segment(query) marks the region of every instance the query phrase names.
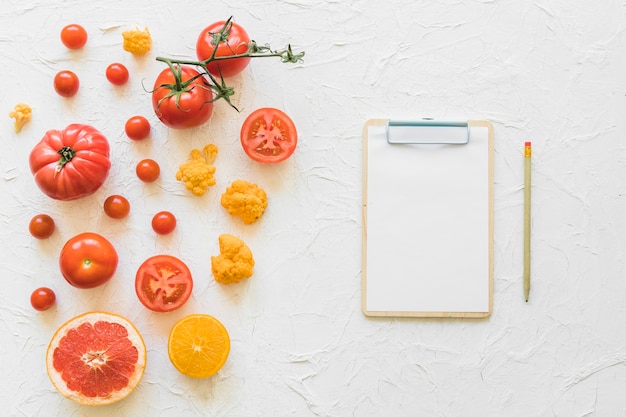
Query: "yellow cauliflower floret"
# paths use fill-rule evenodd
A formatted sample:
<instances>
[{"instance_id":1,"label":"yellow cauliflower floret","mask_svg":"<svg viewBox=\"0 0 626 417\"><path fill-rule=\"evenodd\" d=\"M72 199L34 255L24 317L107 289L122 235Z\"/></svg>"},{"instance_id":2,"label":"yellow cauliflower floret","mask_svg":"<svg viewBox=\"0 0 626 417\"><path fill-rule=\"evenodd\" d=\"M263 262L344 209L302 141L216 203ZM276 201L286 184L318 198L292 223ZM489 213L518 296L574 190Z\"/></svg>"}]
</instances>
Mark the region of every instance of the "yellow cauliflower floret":
<instances>
[{"instance_id":1,"label":"yellow cauliflower floret","mask_svg":"<svg viewBox=\"0 0 626 417\"><path fill-rule=\"evenodd\" d=\"M24 124L32 120L32 108L27 104L23 103L19 103L15 105L13 110L9 113L9 117L10 117L15 119L14 128L15 132L18 133L20 132Z\"/></svg>"},{"instance_id":2,"label":"yellow cauliflower floret","mask_svg":"<svg viewBox=\"0 0 626 417\"><path fill-rule=\"evenodd\" d=\"M212 272L215 280L220 283L225 284L237 283L244 279L248 278L252 275L255 262L251 251L241 239L229 234L223 234L218 237L220 251L219 255L211 257Z\"/></svg>"},{"instance_id":3,"label":"yellow cauliflower floret","mask_svg":"<svg viewBox=\"0 0 626 417\"><path fill-rule=\"evenodd\" d=\"M213 144L208 144L203 148L202 152L196 149L192 150L190 154L191 160L180 165L176 175L176 179L185 183L186 188L195 195L199 196L203 195L208 187L216 184L214 176L217 168L212 164L218 152L217 146Z\"/></svg>"},{"instance_id":4,"label":"yellow cauliflower floret","mask_svg":"<svg viewBox=\"0 0 626 417\"><path fill-rule=\"evenodd\" d=\"M150 52L152 45L152 41L150 33L147 27L143 30L138 29L127 30L122 33L123 39L123 49L135 55L144 55Z\"/></svg>"},{"instance_id":5,"label":"yellow cauliflower floret","mask_svg":"<svg viewBox=\"0 0 626 417\"><path fill-rule=\"evenodd\" d=\"M241 217L244 224L250 224L256 222L264 212L268 204L266 192L255 184L250 183L244 180L236 180L225 191L221 198L221 204L231 215Z\"/></svg>"}]
</instances>

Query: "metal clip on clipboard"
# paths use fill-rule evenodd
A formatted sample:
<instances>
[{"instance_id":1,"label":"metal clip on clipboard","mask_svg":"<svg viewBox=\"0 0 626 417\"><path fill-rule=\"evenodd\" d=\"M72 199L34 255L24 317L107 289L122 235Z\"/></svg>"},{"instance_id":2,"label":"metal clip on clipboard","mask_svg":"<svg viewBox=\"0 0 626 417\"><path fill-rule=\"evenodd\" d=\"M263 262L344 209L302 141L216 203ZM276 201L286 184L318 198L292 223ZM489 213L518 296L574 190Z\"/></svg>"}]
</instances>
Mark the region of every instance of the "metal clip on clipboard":
<instances>
[{"instance_id":1,"label":"metal clip on clipboard","mask_svg":"<svg viewBox=\"0 0 626 417\"><path fill-rule=\"evenodd\" d=\"M386 122L386 138L388 143L393 144L440 144L463 145L469 143L470 134L469 123L460 121L442 121L429 118L425 118L412 121L398 121L390 120Z\"/></svg>"}]
</instances>

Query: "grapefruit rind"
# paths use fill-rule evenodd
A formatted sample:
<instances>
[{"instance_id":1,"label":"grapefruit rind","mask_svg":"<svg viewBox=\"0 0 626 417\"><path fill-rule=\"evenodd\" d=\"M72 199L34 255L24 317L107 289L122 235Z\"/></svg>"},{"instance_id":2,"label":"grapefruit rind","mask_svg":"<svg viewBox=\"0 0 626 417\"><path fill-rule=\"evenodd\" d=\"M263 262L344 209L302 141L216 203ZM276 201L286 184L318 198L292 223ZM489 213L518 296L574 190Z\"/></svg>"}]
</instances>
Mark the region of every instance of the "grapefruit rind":
<instances>
[{"instance_id":1,"label":"grapefruit rind","mask_svg":"<svg viewBox=\"0 0 626 417\"><path fill-rule=\"evenodd\" d=\"M75 317L69 320L57 329L48 346L46 357L46 366L48 374L53 385L61 395L77 403L84 405L98 406L110 404L121 400L129 395L136 387L142 378L146 364L146 349L144 341L141 335L137 329L129 320L122 316L116 314L105 312L88 312ZM138 357L135 366L135 371L128 380L128 384L123 389L116 391L105 397L88 397L80 392L69 389L60 372L57 371L54 366L54 352L63 338L71 330L85 323L89 323L93 324L99 321L104 321L118 324L124 327L127 331L129 341L138 349Z\"/></svg>"},{"instance_id":2,"label":"grapefruit rind","mask_svg":"<svg viewBox=\"0 0 626 417\"><path fill-rule=\"evenodd\" d=\"M193 378L208 378L217 373L224 365L230 353L230 338L227 330L219 320L209 314L191 314L181 319L175 323L170 332L168 342L168 355L172 364L180 373ZM214 343L207 347L207 333L210 333L209 339Z\"/></svg>"}]
</instances>

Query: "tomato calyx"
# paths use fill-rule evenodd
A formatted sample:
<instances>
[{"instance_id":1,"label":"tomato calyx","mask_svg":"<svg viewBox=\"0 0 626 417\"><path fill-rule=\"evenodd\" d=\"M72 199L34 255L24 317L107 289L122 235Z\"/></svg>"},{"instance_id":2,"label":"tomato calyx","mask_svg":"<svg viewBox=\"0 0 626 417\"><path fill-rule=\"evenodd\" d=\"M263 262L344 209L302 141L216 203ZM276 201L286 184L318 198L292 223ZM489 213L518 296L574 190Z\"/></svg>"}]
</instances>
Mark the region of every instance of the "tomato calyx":
<instances>
[{"instance_id":1,"label":"tomato calyx","mask_svg":"<svg viewBox=\"0 0 626 417\"><path fill-rule=\"evenodd\" d=\"M58 162L55 172L55 175L61 171L65 165L73 159L76 154L75 150L68 146L64 146L56 152L61 156Z\"/></svg>"},{"instance_id":2,"label":"tomato calyx","mask_svg":"<svg viewBox=\"0 0 626 417\"><path fill-rule=\"evenodd\" d=\"M279 57L283 63L297 63L303 60L305 52L294 53L290 44L282 50L274 50L267 46L259 46L253 39L248 42L246 51L242 53L234 53L230 55L217 55L217 47L228 42L233 24L231 15L218 32L209 32L212 38L211 42L215 47L210 57L202 61L170 58L157 56L156 60L165 63L172 69L176 82L172 84L163 84L156 88L169 88L170 92L165 98L176 97L177 104L181 94L189 91L188 87L192 80L182 81L182 74L180 70L174 70L181 65L188 65L198 67L200 73L199 77L204 77L208 87L214 91L214 97L211 102L223 99L233 108L238 111L229 98L234 95L234 89L226 84L221 73L216 77L206 68L209 64L221 61L242 58Z\"/></svg>"}]
</instances>

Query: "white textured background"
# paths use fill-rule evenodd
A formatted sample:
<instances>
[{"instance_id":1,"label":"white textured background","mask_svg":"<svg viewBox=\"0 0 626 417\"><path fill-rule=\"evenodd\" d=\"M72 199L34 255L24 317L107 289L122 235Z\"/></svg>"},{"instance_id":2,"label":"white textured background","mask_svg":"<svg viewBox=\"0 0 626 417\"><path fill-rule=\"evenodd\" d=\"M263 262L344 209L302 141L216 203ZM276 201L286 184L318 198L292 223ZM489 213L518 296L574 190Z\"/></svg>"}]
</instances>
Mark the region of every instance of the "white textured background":
<instances>
[{"instance_id":1,"label":"white textured background","mask_svg":"<svg viewBox=\"0 0 626 417\"><path fill-rule=\"evenodd\" d=\"M1 229L0 398L4 416L622 416L626 415L626 190L626 5L625 1L553 0L360 1L272 0L213 1L5 0L0 11L0 225ZM495 280L493 317L484 320L367 319L360 311L361 169L361 126L368 117L427 117L489 118L495 125ZM219 102L211 120L199 130L171 132L155 120L147 91L163 65L153 60L157 55L193 57L196 36L205 25L232 15L257 41L279 47L289 42L307 52L304 63L290 66L268 59L253 61L246 72L232 80L241 114ZM74 315L96 308L124 314L140 328L149 350L145 376L134 394L116 405L93 409L78 406L58 395L45 374L44 354L55 328ZM110 138L114 166L103 188L89 198L69 203L51 201L36 188L28 167L28 152L47 130L73 122L91 123ZM215 315L228 327L233 345L227 365L211 380L193 380L179 374L168 362L166 346L169 327L181 316L198 312ZM135 269L145 258L157 253L171 253L186 260L195 276L194 296L182 310L166 315L149 312L136 299L133 287ZM74 290L61 278L56 262L61 245L71 236L86 229L104 234L117 246L121 261L116 275L106 286L91 290ZM247 159L238 145L238 130L247 113L261 106L282 107L299 127L300 142L294 157L279 166L260 166ZM212 281L209 258L217 250L217 235L226 232L241 235L256 255L255 275L246 283L223 288ZM525 139L534 141L533 288L528 306L522 294L522 150ZM237 177L256 182L267 190L271 203L263 219L247 227L227 216L218 201L224 187ZM173 175L190 150L210 142L218 144L218 184L204 197L191 196ZM147 25L153 36L153 52L143 60L121 50L121 31ZM81 77L81 89L74 99L60 99L51 86L55 72L71 68ZM62 26L75 22L84 25L91 38L81 52L68 52L57 37ZM123 121L135 114L147 115L155 127L149 140L132 143L123 135ZM132 203L131 216L120 222L105 218L100 205L111 193L124 193ZM50 239L38 242L28 234L28 220L42 211L56 218L58 229ZM180 218L172 236L156 237L148 225L153 212L168 208ZM157 184L145 185L134 177L134 163L145 156L159 160L163 174ZM59 300L54 308L40 314L28 304L31 291L42 284L54 288ZM7 113L21 100L33 105L35 119L17 136ZM131 82L121 89L109 85L103 71L113 61L122 61L131 71Z\"/></svg>"}]
</instances>

